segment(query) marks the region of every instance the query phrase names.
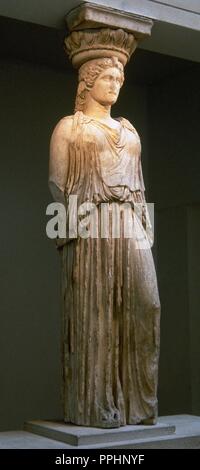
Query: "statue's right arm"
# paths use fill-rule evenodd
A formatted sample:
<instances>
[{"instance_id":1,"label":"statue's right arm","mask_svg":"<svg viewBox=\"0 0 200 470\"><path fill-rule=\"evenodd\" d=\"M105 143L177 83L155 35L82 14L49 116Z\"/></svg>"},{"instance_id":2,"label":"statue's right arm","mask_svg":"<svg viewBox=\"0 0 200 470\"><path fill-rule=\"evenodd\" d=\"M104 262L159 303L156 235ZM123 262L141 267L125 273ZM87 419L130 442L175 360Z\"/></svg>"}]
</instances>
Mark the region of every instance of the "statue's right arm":
<instances>
[{"instance_id":1,"label":"statue's right arm","mask_svg":"<svg viewBox=\"0 0 200 470\"><path fill-rule=\"evenodd\" d=\"M69 140L72 130L73 117L71 115L60 120L53 132L50 143L50 150L49 173L49 187L52 195L55 201L65 204L65 189L69 163L68 156L68 150Z\"/></svg>"}]
</instances>

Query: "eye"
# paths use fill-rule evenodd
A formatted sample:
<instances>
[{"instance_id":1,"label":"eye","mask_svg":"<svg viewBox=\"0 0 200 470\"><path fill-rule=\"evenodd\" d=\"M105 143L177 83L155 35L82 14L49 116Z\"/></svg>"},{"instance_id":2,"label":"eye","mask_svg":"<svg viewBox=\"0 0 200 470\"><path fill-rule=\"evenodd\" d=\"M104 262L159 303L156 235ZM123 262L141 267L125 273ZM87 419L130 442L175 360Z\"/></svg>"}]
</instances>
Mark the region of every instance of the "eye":
<instances>
[{"instance_id":1,"label":"eye","mask_svg":"<svg viewBox=\"0 0 200 470\"><path fill-rule=\"evenodd\" d=\"M103 77L102 76L103 80L106 80L107 81L112 79L112 76L106 75Z\"/></svg>"}]
</instances>

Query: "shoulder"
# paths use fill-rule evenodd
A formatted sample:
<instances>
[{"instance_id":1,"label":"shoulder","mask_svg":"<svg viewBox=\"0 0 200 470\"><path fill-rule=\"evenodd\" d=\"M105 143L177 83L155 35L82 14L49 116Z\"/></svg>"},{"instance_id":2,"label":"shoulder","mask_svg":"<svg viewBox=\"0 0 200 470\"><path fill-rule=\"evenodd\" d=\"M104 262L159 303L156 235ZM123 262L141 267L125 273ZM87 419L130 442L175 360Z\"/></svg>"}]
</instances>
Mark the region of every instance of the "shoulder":
<instances>
[{"instance_id":1,"label":"shoulder","mask_svg":"<svg viewBox=\"0 0 200 470\"><path fill-rule=\"evenodd\" d=\"M123 117L121 118L120 118L122 122L123 125L128 129L135 134L138 139L139 141L140 139L139 135L138 133L134 126L130 123L130 121Z\"/></svg>"},{"instance_id":2,"label":"shoulder","mask_svg":"<svg viewBox=\"0 0 200 470\"><path fill-rule=\"evenodd\" d=\"M61 119L57 124L54 129L51 138L51 145L57 141L61 139L62 140L67 140L71 132L73 124L74 116L72 115L70 116L66 116Z\"/></svg>"}]
</instances>

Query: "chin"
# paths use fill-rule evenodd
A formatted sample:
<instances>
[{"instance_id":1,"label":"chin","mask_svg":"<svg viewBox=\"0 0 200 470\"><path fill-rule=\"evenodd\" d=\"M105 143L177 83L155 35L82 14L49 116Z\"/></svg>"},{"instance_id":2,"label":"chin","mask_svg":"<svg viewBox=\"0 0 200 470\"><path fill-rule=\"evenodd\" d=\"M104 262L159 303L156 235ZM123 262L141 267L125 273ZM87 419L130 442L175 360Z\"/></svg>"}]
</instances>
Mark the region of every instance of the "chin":
<instances>
[{"instance_id":1,"label":"chin","mask_svg":"<svg viewBox=\"0 0 200 470\"><path fill-rule=\"evenodd\" d=\"M114 98L110 104L111 104L111 106L115 104L117 101L117 96L115 99Z\"/></svg>"},{"instance_id":2,"label":"chin","mask_svg":"<svg viewBox=\"0 0 200 470\"><path fill-rule=\"evenodd\" d=\"M110 98L109 101L108 99L106 103L103 104L107 105L111 106L115 104L117 100L117 97L112 97L114 98Z\"/></svg>"}]
</instances>

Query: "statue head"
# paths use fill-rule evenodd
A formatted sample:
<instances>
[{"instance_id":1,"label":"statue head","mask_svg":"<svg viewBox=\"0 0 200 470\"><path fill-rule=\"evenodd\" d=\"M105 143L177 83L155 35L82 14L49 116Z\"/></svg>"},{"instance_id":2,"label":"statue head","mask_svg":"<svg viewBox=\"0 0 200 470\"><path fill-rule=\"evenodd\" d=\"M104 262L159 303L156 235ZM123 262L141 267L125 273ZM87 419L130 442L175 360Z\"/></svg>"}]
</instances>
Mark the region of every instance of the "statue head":
<instances>
[{"instance_id":1,"label":"statue head","mask_svg":"<svg viewBox=\"0 0 200 470\"><path fill-rule=\"evenodd\" d=\"M88 61L81 66L79 70L79 81L76 98L75 107L75 111L83 111L88 93L98 102L103 105L113 105L117 100L120 89L124 81L124 67L117 57L108 57L106 58L101 58Z\"/></svg>"},{"instance_id":2,"label":"statue head","mask_svg":"<svg viewBox=\"0 0 200 470\"><path fill-rule=\"evenodd\" d=\"M88 29L81 31L72 31L69 36L65 39L65 49L74 67L79 70L79 82L76 99L75 111L79 111L83 110L88 94L92 94L94 99L100 103L113 105L116 102L119 92L124 80L124 67L137 46L137 40L134 35L121 29L103 28L97 29ZM106 102L103 101L103 92Z\"/></svg>"}]
</instances>

